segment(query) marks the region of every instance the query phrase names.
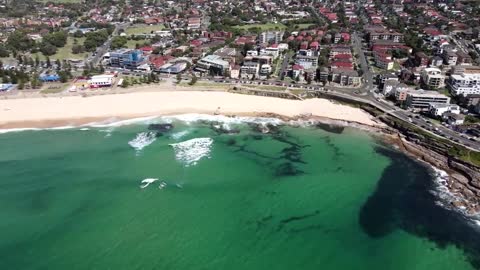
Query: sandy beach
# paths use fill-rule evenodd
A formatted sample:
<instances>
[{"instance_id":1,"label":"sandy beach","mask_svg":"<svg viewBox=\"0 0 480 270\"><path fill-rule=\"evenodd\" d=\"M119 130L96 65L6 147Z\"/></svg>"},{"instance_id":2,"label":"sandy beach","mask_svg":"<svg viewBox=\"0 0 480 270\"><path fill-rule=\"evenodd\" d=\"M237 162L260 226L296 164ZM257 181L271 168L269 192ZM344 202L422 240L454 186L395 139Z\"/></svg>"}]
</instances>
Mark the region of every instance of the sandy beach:
<instances>
[{"instance_id":1,"label":"sandy beach","mask_svg":"<svg viewBox=\"0 0 480 270\"><path fill-rule=\"evenodd\" d=\"M315 116L360 123L366 125L375 126L380 124L372 120L371 116L360 109L334 103L325 99L310 99L302 101L267 97L244 95L225 92L203 91L160 91L156 92L134 92L122 94L100 95L85 97L77 96L28 98L8 99L0 100L0 129L36 127L41 128L85 124L94 121L109 119L125 119L137 117L189 113L201 113L212 114L217 113L227 115L259 115L267 113L272 113L289 117L293 117L307 114Z\"/></svg>"}]
</instances>

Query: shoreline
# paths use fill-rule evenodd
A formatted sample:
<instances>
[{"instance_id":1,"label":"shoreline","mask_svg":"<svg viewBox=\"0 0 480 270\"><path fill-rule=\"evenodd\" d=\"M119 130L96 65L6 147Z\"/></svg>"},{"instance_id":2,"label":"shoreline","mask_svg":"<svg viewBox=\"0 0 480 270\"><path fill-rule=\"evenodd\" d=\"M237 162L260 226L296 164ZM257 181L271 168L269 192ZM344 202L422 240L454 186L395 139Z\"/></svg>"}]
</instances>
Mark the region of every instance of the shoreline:
<instances>
[{"instance_id":1,"label":"shoreline","mask_svg":"<svg viewBox=\"0 0 480 270\"><path fill-rule=\"evenodd\" d=\"M198 90L184 91L173 91L144 91L115 94L95 95L86 97L78 96L35 98L0 99L0 129L25 128L49 128L63 126L76 126L83 125L93 122L113 120L123 120L140 117L174 115L188 113L215 114L259 117L270 114L275 115L279 118L287 118L307 116L324 118L357 123L369 126L385 126L382 122L375 119L366 112L358 108L336 103L326 99L315 98L301 101L269 97L245 95L220 91L202 91Z\"/></svg>"}]
</instances>

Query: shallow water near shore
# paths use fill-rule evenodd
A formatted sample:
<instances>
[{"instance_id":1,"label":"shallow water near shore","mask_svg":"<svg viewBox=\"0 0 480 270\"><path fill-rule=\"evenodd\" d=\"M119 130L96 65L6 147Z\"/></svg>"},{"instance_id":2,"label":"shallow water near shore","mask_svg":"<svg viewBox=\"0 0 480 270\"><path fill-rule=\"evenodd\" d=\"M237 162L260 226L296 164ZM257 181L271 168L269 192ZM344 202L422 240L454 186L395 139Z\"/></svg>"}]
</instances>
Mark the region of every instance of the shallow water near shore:
<instances>
[{"instance_id":1,"label":"shallow water near shore","mask_svg":"<svg viewBox=\"0 0 480 270\"><path fill-rule=\"evenodd\" d=\"M0 134L0 269L264 269L272 267L279 269L480 269L480 234L476 226L458 213L442 207L435 192L436 185L430 169L378 141L368 134L351 128L337 129L285 126L273 119L244 119L247 123L219 117L210 117L203 121L182 117L164 117L164 122L173 124L173 128L161 130L142 122L125 125L103 125L61 130L38 130Z\"/></svg>"}]
</instances>

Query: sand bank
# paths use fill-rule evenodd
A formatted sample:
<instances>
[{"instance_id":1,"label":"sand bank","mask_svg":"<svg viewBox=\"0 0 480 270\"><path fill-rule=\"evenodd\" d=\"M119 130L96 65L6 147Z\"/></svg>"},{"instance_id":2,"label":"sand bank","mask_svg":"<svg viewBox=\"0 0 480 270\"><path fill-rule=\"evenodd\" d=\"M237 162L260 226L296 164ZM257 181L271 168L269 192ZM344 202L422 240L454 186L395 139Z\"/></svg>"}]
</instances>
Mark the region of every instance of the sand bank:
<instances>
[{"instance_id":1,"label":"sand bank","mask_svg":"<svg viewBox=\"0 0 480 270\"><path fill-rule=\"evenodd\" d=\"M192 113L250 115L273 113L289 117L293 117L307 114L315 116L354 122L366 125L376 126L380 124L372 120L371 116L360 109L334 103L325 99L291 100L276 98L235 94L226 92L178 91L161 91L157 92L135 92L123 94L101 95L87 97L77 96L36 98L8 99L0 100L0 128L49 127L84 124L94 121L111 118L124 119L136 117L188 113Z\"/></svg>"}]
</instances>

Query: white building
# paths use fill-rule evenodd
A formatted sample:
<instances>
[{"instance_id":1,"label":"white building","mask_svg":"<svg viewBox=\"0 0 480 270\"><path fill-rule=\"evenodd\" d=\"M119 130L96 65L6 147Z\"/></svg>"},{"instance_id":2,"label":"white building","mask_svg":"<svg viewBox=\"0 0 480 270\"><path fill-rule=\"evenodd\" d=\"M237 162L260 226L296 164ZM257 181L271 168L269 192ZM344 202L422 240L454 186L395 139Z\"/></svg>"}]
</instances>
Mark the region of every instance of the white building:
<instances>
[{"instance_id":1,"label":"white building","mask_svg":"<svg viewBox=\"0 0 480 270\"><path fill-rule=\"evenodd\" d=\"M223 60L221 56L215 55L207 55L207 56L203 58L198 61L195 68L197 71L204 72L212 72L214 73L223 75L226 71L230 71L230 63L227 61Z\"/></svg>"},{"instance_id":2,"label":"white building","mask_svg":"<svg viewBox=\"0 0 480 270\"><path fill-rule=\"evenodd\" d=\"M430 104L436 104L434 103L443 104L450 104L450 98L444 95L434 91L416 90L407 92L406 101L406 105L411 108L418 110L427 110L430 108Z\"/></svg>"},{"instance_id":3,"label":"white building","mask_svg":"<svg viewBox=\"0 0 480 270\"><path fill-rule=\"evenodd\" d=\"M92 88L104 87L108 87L112 86L113 83L114 75L108 74L104 75L98 75L92 76L90 80L88 82Z\"/></svg>"},{"instance_id":4,"label":"white building","mask_svg":"<svg viewBox=\"0 0 480 270\"><path fill-rule=\"evenodd\" d=\"M260 36L260 43L277 43L277 44L281 42L283 38L284 32L282 31L269 31L265 32L262 32Z\"/></svg>"},{"instance_id":5,"label":"white building","mask_svg":"<svg viewBox=\"0 0 480 270\"><path fill-rule=\"evenodd\" d=\"M265 65L262 65L260 69L259 74L263 76L267 76L267 75L271 74L272 70L272 69L271 65L267 64L263 64Z\"/></svg>"},{"instance_id":6,"label":"white building","mask_svg":"<svg viewBox=\"0 0 480 270\"><path fill-rule=\"evenodd\" d=\"M398 91L407 90L411 90L411 88L406 85L407 84L401 83L397 80L386 80L383 86L383 93L385 96L389 96L393 95Z\"/></svg>"},{"instance_id":7,"label":"white building","mask_svg":"<svg viewBox=\"0 0 480 270\"><path fill-rule=\"evenodd\" d=\"M444 86L445 78L446 77L442 74L440 69L436 68L425 68L421 73L421 77L423 81L424 84L430 87L435 88L440 88Z\"/></svg>"},{"instance_id":8,"label":"white building","mask_svg":"<svg viewBox=\"0 0 480 270\"><path fill-rule=\"evenodd\" d=\"M458 74L451 74L450 79L449 85L451 90L452 95L462 95L464 96L472 94L480 94L480 73L476 72L477 73L464 73Z\"/></svg>"},{"instance_id":9,"label":"white building","mask_svg":"<svg viewBox=\"0 0 480 270\"><path fill-rule=\"evenodd\" d=\"M249 62L244 62L240 69L240 76L243 78L255 78L259 75L260 65L258 62L254 62L248 61Z\"/></svg>"},{"instance_id":10,"label":"white building","mask_svg":"<svg viewBox=\"0 0 480 270\"><path fill-rule=\"evenodd\" d=\"M430 106L429 111L431 115L436 116L441 116L447 112L455 114L460 114L460 108L458 105L452 104L445 104L433 103L435 104L430 104Z\"/></svg>"},{"instance_id":11,"label":"white building","mask_svg":"<svg viewBox=\"0 0 480 270\"><path fill-rule=\"evenodd\" d=\"M260 51L260 55L271 55L275 59L279 56L280 52L278 46L270 46L263 49Z\"/></svg>"}]
</instances>

